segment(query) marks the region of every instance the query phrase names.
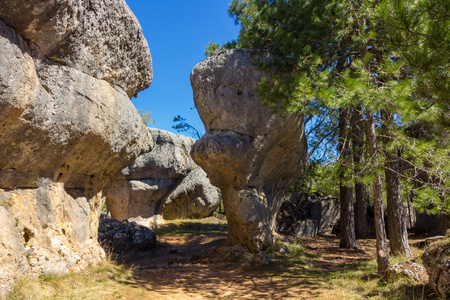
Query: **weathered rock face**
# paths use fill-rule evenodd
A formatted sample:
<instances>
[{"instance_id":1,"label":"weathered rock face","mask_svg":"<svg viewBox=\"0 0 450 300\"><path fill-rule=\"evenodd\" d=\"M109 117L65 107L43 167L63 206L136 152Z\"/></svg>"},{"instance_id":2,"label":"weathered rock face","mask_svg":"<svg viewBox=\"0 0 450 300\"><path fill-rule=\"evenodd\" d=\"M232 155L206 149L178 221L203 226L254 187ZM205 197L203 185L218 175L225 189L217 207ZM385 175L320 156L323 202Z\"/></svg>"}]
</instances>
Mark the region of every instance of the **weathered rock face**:
<instances>
[{"instance_id":1,"label":"weathered rock face","mask_svg":"<svg viewBox=\"0 0 450 300\"><path fill-rule=\"evenodd\" d=\"M163 207L163 215L165 220L169 220L189 218L204 218L210 216L220 204L221 198L220 190L211 184L205 172L201 168L197 167L188 175L166 200Z\"/></svg>"},{"instance_id":2,"label":"weathered rock face","mask_svg":"<svg viewBox=\"0 0 450 300\"><path fill-rule=\"evenodd\" d=\"M83 269L90 263L98 262L105 257L97 241L97 232L100 206L104 202L101 192L91 195L85 195L85 191L78 189L64 189L64 183L53 183L48 179L39 179L40 188L34 189L19 189L12 191L0 190L0 238L2 242L0 246L0 298L5 294L17 278L29 274L46 274L53 273L60 274Z\"/></svg>"},{"instance_id":3,"label":"weathered rock face","mask_svg":"<svg viewBox=\"0 0 450 300\"><path fill-rule=\"evenodd\" d=\"M445 214L433 214L435 215L424 213L416 213L416 219L414 225L412 229L418 233L426 233L432 236L441 235L445 235L449 227L450 223L450 217Z\"/></svg>"},{"instance_id":4,"label":"weathered rock face","mask_svg":"<svg viewBox=\"0 0 450 300\"><path fill-rule=\"evenodd\" d=\"M0 246L0 270L5 271L0 277L0 297L18 276L79 270L88 264L102 258L104 254L97 241L98 215L103 200L102 189L108 184L112 176L129 164L140 154L151 149L153 142L129 98L138 91L149 86L152 76L150 53L139 24L123 0L111 1L94 0L72 1L5 1L0 6L0 212L1 241Z\"/></svg>"},{"instance_id":5,"label":"weathered rock face","mask_svg":"<svg viewBox=\"0 0 450 300\"><path fill-rule=\"evenodd\" d=\"M287 200L283 202L276 216L276 231L282 234L292 235L300 237L314 237L318 234L331 234L334 226L338 223L340 214L339 201L337 198L319 196L321 195L293 192L288 202Z\"/></svg>"},{"instance_id":6,"label":"weathered rock face","mask_svg":"<svg viewBox=\"0 0 450 300\"><path fill-rule=\"evenodd\" d=\"M189 154L190 149L195 140L188 137L153 128L148 128L155 142L155 146L153 150L140 156L128 167L122 170L122 174L114 181L108 190L106 200L108 204L112 217L119 220L128 219L133 219L140 224L152 227L156 226L162 222L162 212L163 204L166 199L190 172L196 166Z\"/></svg>"},{"instance_id":7,"label":"weathered rock face","mask_svg":"<svg viewBox=\"0 0 450 300\"><path fill-rule=\"evenodd\" d=\"M118 253L133 251L143 251L151 249L157 246L156 235L148 227L139 225L134 222L130 222L126 219L121 222L115 219L102 215L100 219L98 233L99 231L98 239L100 243L106 250Z\"/></svg>"},{"instance_id":8,"label":"weathered rock face","mask_svg":"<svg viewBox=\"0 0 450 300\"><path fill-rule=\"evenodd\" d=\"M301 174L307 159L307 147L304 132L303 115L287 115L283 117L271 114L261 103L257 93L257 85L264 74L253 65L250 53L244 50L229 50L212 56L195 66L191 74L191 82L194 93L194 101L206 129L206 134L194 144L191 153L192 158L203 168L210 178L212 184L221 189L228 222L228 241L233 244L242 244L254 252L268 244L273 243L274 216L279 208L287 187Z\"/></svg>"},{"instance_id":9,"label":"weathered rock face","mask_svg":"<svg viewBox=\"0 0 450 300\"><path fill-rule=\"evenodd\" d=\"M150 52L140 26L132 12L123 0L81 0L77 1L67 0L52 0L48 1L30 0L3 0L0 9L0 19L13 28L25 39L37 45L44 56L94 77L100 80L104 80L114 86L120 87L130 97L149 86L152 80L152 71Z\"/></svg>"},{"instance_id":10,"label":"weathered rock face","mask_svg":"<svg viewBox=\"0 0 450 300\"><path fill-rule=\"evenodd\" d=\"M396 263L387 269L384 274L384 279L391 281L395 281L402 277L407 277L412 280L423 282L425 281L427 277L428 277L424 268L422 265L415 262L414 259L412 259L402 264Z\"/></svg>"},{"instance_id":11,"label":"weathered rock face","mask_svg":"<svg viewBox=\"0 0 450 300\"><path fill-rule=\"evenodd\" d=\"M318 234L331 234L334 226L339 223L340 214L340 210L339 199L328 196L322 196L315 193L309 195L307 194L303 194L293 193L290 198L290 202L294 203L296 206L303 219L310 219L315 220L318 226Z\"/></svg>"},{"instance_id":12,"label":"weathered rock face","mask_svg":"<svg viewBox=\"0 0 450 300\"><path fill-rule=\"evenodd\" d=\"M450 298L450 243L448 238L443 240L435 243L426 249L422 256L423 263L429 276L429 285L444 299Z\"/></svg>"}]
</instances>

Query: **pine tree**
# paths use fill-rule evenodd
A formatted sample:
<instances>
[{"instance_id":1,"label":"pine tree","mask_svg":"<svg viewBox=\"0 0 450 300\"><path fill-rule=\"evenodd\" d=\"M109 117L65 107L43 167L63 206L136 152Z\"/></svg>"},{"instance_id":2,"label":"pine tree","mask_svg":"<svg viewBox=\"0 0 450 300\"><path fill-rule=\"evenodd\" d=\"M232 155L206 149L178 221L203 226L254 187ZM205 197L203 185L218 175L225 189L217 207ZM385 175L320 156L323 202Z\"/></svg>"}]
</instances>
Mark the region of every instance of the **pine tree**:
<instances>
[{"instance_id":1,"label":"pine tree","mask_svg":"<svg viewBox=\"0 0 450 300\"><path fill-rule=\"evenodd\" d=\"M243 47L270 52L272 60L260 68L269 68L276 74L260 83L260 93L264 103L275 110L281 110L291 113L304 113L314 115L318 107L328 110L336 110L342 113L358 107L362 110L368 126L366 142L370 153L370 158L363 167L374 180L374 209L376 213L377 255L380 273L389 266L383 211L381 173L384 168L391 186L390 163L393 157L420 169L428 161L432 161L433 168L427 168L428 181L441 183L429 187L441 197L446 193L443 178L449 178L445 171L445 161L439 147L431 147L436 158L425 160L419 153L416 141L408 138L405 133L408 128L425 119L432 124L438 115L446 115L442 99L449 81L440 81L439 88L430 89L431 78L440 78L447 74L440 65L422 77L415 71L425 65L416 66L403 58L417 50L412 49L404 53L393 47L394 43L389 41L387 22L380 18L380 14L391 14L390 5L399 1L387 0L379 7L379 1L363 0L340 1L332 0L234 0L230 6L230 13L242 27L239 36L239 44ZM339 155L341 187L349 187L347 180L359 171L358 164L352 164L345 141L348 134L346 122L339 122ZM391 139L382 145L378 137L382 126L384 131L390 133ZM407 230L400 230L401 234L393 238L407 246ZM348 203L349 190L341 189L341 202ZM391 216L391 223L400 228L404 228L398 218ZM393 155L401 146L407 160L398 155ZM405 180L410 180L405 172L393 170ZM344 215L350 215L351 205L344 205ZM427 108L427 104L438 107L440 114L435 113L435 108ZM400 195L398 181L396 177L396 192ZM422 109L429 117L416 113ZM392 123L387 116L397 116ZM421 82L426 83L424 92ZM428 3L439 0L421 1ZM430 43L429 50L435 46ZM385 148L379 152L380 145ZM395 211L402 206L396 205Z\"/></svg>"}]
</instances>

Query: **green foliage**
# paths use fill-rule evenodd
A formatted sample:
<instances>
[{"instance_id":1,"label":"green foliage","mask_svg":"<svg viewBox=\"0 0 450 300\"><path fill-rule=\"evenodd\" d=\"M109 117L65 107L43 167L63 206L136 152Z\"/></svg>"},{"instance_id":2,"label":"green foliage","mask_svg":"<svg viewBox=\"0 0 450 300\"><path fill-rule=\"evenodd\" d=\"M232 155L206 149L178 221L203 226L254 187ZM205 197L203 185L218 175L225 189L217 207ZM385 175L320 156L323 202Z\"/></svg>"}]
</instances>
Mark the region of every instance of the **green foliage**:
<instances>
[{"instance_id":1,"label":"green foliage","mask_svg":"<svg viewBox=\"0 0 450 300\"><path fill-rule=\"evenodd\" d=\"M223 50L228 49L232 49L239 48L238 43L236 40L232 40L231 42L227 42L225 43L221 46L217 43L210 42L208 46L205 47L205 57L209 57Z\"/></svg>"},{"instance_id":2,"label":"green foliage","mask_svg":"<svg viewBox=\"0 0 450 300\"><path fill-rule=\"evenodd\" d=\"M321 164L318 162L308 162L304 172L301 177L297 179L293 185L289 188L289 192L304 192L309 193L318 192L322 194L329 195L335 197L339 197L339 189L336 183L339 179L337 177L337 173L335 169L338 167L336 163L327 165Z\"/></svg>"},{"instance_id":3,"label":"green foliage","mask_svg":"<svg viewBox=\"0 0 450 300\"><path fill-rule=\"evenodd\" d=\"M178 123L174 126L171 126L178 132L187 132L191 134L191 136L195 138L200 139L202 135L199 130L198 130L190 124L189 124L185 118L183 118L179 115L178 115L174 117L173 122L174 122Z\"/></svg>"},{"instance_id":4,"label":"green foliage","mask_svg":"<svg viewBox=\"0 0 450 300\"><path fill-rule=\"evenodd\" d=\"M442 120L449 120L448 70L450 55L449 1L445 0L413 0L409 1L387 0L381 2L373 0L343 1L307 0L232 0L229 12L242 27L239 36L239 46L270 52L272 59L262 69L272 70L273 75L261 81L259 93L264 103L274 111L306 114L308 138L311 158L323 162L336 159L345 169L338 171L346 176L345 181L355 181L355 175L351 170L353 162L350 156L332 150L340 143L350 143L350 137L336 134L337 110L360 109L364 118L366 111L383 111L395 117L393 122L381 118L379 113L375 114L377 135L381 138L381 124L386 127L390 136L379 154L379 165L373 166L371 159L357 169L365 170L368 178L373 178L375 174L382 174L384 160L382 156L401 148L404 164L409 166L404 174L405 186L412 188L418 204L423 206L428 202L441 209L450 208L448 204L450 175L448 162L450 150L447 143L438 142L446 139L449 135ZM407 134L408 129L423 124L436 124L439 119L442 125L433 140L425 141ZM414 175L418 169L425 179ZM318 156L315 151L325 153Z\"/></svg>"},{"instance_id":5,"label":"green foliage","mask_svg":"<svg viewBox=\"0 0 450 300\"><path fill-rule=\"evenodd\" d=\"M449 103L450 93L450 76L449 72L450 60L450 1L446 0L384 0L378 7L378 12L384 26L383 37L390 47L394 49L407 64L410 72L414 77L413 85L415 89L414 95L419 100L415 111L424 114L437 116L439 121L446 126L450 126L450 107Z\"/></svg>"},{"instance_id":6,"label":"green foliage","mask_svg":"<svg viewBox=\"0 0 450 300\"><path fill-rule=\"evenodd\" d=\"M175 220L168 222L164 225L158 228L153 230L157 235L171 235L175 234L186 235L197 235L201 234L208 235L225 234L227 229L226 219L219 219L212 217L211 218L197 219Z\"/></svg>"},{"instance_id":7,"label":"green foliage","mask_svg":"<svg viewBox=\"0 0 450 300\"><path fill-rule=\"evenodd\" d=\"M218 43L216 43L210 42L208 46L206 46L205 51L205 57L208 57L213 55L219 52L220 51L220 47Z\"/></svg>"},{"instance_id":8,"label":"green foliage","mask_svg":"<svg viewBox=\"0 0 450 300\"><path fill-rule=\"evenodd\" d=\"M138 109L138 112L145 126L148 126L149 122L151 124L155 124L156 122L157 121L153 120L152 121L151 112L148 112L142 109Z\"/></svg>"}]
</instances>

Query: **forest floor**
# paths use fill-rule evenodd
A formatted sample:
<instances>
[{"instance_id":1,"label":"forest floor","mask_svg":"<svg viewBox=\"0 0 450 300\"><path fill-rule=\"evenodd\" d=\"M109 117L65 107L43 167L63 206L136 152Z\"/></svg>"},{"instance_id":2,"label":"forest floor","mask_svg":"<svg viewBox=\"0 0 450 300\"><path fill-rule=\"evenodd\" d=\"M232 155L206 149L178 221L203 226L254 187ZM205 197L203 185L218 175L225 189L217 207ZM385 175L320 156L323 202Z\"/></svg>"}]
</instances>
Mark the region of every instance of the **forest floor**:
<instances>
[{"instance_id":1,"label":"forest floor","mask_svg":"<svg viewBox=\"0 0 450 300\"><path fill-rule=\"evenodd\" d=\"M123 254L115 257L110 265L96 268L81 275L66 276L62 278L42 278L38 288L44 292L40 298L34 295L28 299L203 299L434 299L430 290L421 282L415 282L404 277L394 282L383 282L376 273L375 242L373 238L357 240L357 249L352 250L339 248L339 238L334 235L286 240L265 252L274 262L267 265L255 264L251 257L233 261L216 255L210 251L208 255L201 255L202 251L222 244L226 238L226 224L224 220L213 218L202 220L189 220L168 222L156 231L161 246L147 252ZM283 245L287 245L291 252L288 256L281 254L276 250ZM421 250L413 247L412 249L417 262ZM21 287L36 290L36 282L32 288L26 281ZM393 258L393 262L403 262L406 258ZM19 292L13 299L22 299Z\"/></svg>"}]
</instances>

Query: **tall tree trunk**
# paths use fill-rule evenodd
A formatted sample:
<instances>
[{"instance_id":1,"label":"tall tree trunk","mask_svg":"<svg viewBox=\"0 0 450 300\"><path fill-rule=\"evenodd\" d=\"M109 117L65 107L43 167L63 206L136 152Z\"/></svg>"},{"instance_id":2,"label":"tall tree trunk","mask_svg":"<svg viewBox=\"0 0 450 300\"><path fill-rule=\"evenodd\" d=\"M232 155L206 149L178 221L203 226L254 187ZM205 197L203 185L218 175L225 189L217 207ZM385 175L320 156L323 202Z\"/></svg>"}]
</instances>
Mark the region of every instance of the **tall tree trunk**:
<instances>
[{"instance_id":1,"label":"tall tree trunk","mask_svg":"<svg viewBox=\"0 0 450 300\"><path fill-rule=\"evenodd\" d=\"M357 235L364 238L368 235L367 211L368 195L366 186L361 179L365 174L362 167L364 163L364 138L363 121L361 108L358 108L353 111L352 117L353 133L352 139L353 151L353 158L355 169L356 178L355 187L355 198L356 226L355 230Z\"/></svg>"},{"instance_id":2,"label":"tall tree trunk","mask_svg":"<svg viewBox=\"0 0 450 300\"><path fill-rule=\"evenodd\" d=\"M353 164L352 165L351 142L350 110L346 109L341 109L339 113L339 145L341 166L340 175L340 247L345 248L356 248L356 244L354 220L353 188L348 181L350 175L348 170L352 170Z\"/></svg>"},{"instance_id":3,"label":"tall tree trunk","mask_svg":"<svg viewBox=\"0 0 450 300\"><path fill-rule=\"evenodd\" d=\"M393 115L382 110L382 115L383 123L382 127L383 135L383 143L385 147L384 153L385 159L385 171L387 198L387 219L389 236L391 253L395 255L402 254L412 257L411 251L409 246L405 208L401 198L401 163L399 158L401 154L399 149L395 149L392 151L386 149L391 140L390 136L389 123L393 121Z\"/></svg>"},{"instance_id":4,"label":"tall tree trunk","mask_svg":"<svg viewBox=\"0 0 450 300\"><path fill-rule=\"evenodd\" d=\"M373 186L374 196L375 227L376 233L376 245L377 257L378 273L383 274L390 266L385 227L383 210L382 189L381 180L380 176L377 172L378 158L378 152L376 138L375 126L373 114L370 110L366 110L367 124L367 135L369 148L369 152L371 159L371 165L373 166L374 178Z\"/></svg>"}]
</instances>

